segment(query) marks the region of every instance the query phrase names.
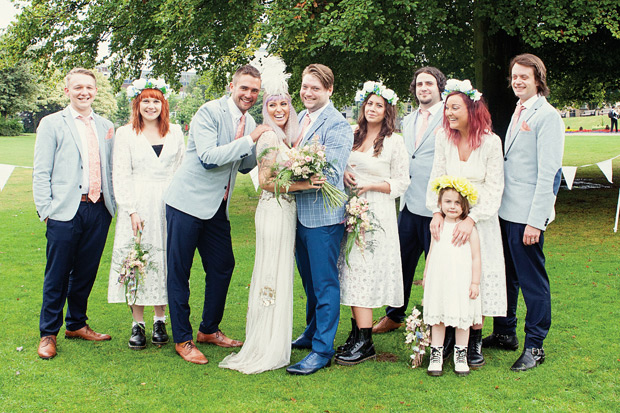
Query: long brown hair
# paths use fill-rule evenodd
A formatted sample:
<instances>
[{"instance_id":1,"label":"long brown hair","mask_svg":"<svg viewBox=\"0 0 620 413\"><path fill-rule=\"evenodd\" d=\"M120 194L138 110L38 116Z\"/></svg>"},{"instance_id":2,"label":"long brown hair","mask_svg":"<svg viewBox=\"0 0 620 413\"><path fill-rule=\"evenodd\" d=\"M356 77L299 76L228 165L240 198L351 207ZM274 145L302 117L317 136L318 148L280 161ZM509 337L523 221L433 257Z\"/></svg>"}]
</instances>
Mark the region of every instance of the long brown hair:
<instances>
[{"instance_id":1,"label":"long brown hair","mask_svg":"<svg viewBox=\"0 0 620 413\"><path fill-rule=\"evenodd\" d=\"M161 112L158 119L159 127L159 133L161 137L165 137L167 135L170 128L169 117L169 104L160 90L156 89L146 89L133 99L132 106L132 114L130 122L135 132L140 133L144 128L144 122L140 113L140 104L143 99L147 98L151 98L160 100L162 104L161 107Z\"/></svg>"},{"instance_id":2,"label":"long brown hair","mask_svg":"<svg viewBox=\"0 0 620 413\"><path fill-rule=\"evenodd\" d=\"M380 131L373 144L374 148L373 156L377 157L382 152L384 139L389 136L394 132L395 128L396 110L386 99L380 96L383 99L385 107L384 117ZM353 150L358 149L363 143L367 135L368 123L365 117L365 108L370 97L374 95L374 93L370 93L365 99L362 104L358 118L358 128L355 130L354 135Z\"/></svg>"}]
</instances>

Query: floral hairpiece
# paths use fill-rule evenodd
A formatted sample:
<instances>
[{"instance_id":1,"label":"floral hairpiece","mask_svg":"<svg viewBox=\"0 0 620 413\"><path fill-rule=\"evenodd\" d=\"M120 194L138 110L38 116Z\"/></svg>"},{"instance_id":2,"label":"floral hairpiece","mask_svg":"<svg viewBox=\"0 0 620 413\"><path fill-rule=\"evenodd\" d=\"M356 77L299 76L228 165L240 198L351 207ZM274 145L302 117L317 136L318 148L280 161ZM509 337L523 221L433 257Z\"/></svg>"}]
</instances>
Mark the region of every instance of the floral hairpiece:
<instances>
[{"instance_id":1,"label":"floral hairpiece","mask_svg":"<svg viewBox=\"0 0 620 413\"><path fill-rule=\"evenodd\" d=\"M126 93L129 98L134 98L140 94L143 90L148 89L157 89L163 94L165 99L168 99L171 90L170 89L169 85L167 85L163 79L143 79L141 78L136 80L127 88Z\"/></svg>"},{"instance_id":2,"label":"floral hairpiece","mask_svg":"<svg viewBox=\"0 0 620 413\"><path fill-rule=\"evenodd\" d=\"M431 184L432 189L438 194L442 188L451 188L455 190L465 197L472 206L476 204L478 200L478 192L474 186L466 178L447 175L443 175L433 180Z\"/></svg>"},{"instance_id":3,"label":"floral hairpiece","mask_svg":"<svg viewBox=\"0 0 620 413\"><path fill-rule=\"evenodd\" d=\"M461 81L457 79L449 79L446 83L445 89L442 95L444 101L448 95L453 92L462 92L475 102L479 100L482 96L482 93L475 89L473 87L470 81L468 80Z\"/></svg>"},{"instance_id":4,"label":"floral hairpiece","mask_svg":"<svg viewBox=\"0 0 620 413\"><path fill-rule=\"evenodd\" d=\"M357 92L355 101L362 102L366 99L369 94L373 93L376 95L383 97L386 101L392 105L396 105L398 98L395 92L391 89L387 88L379 82L368 81L364 83L362 90Z\"/></svg>"}]
</instances>

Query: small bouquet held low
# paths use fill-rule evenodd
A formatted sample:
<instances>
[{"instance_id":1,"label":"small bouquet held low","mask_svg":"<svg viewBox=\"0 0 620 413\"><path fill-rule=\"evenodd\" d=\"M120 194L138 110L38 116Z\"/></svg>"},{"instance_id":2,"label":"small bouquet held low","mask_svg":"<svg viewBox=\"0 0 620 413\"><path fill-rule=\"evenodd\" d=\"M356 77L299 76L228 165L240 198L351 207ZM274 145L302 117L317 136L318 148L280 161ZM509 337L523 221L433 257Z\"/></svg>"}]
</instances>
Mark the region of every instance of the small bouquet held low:
<instances>
[{"instance_id":1,"label":"small bouquet held low","mask_svg":"<svg viewBox=\"0 0 620 413\"><path fill-rule=\"evenodd\" d=\"M294 147L287 150L285 154L288 159L282 165L275 163L272 168L275 173L274 181L275 187L275 196L278 201L283 188L287 191L290 186L293 182L307 180L312 176L322 176L333 173L332 165L326 159L325 147L318 142L318 138L316 135L310 143L301 147ZM323 197L324 209L331 210L343 206L347 198L346 194L329 182L325 182L321 187ZM270 151L276 148L267 148L259 157L265 156Z\"/></svg>"},{"instance_id":2,"label":"small bouquet held low","mask_svg":"<svg viewBox=\"0 0 620 413\"><path fill-rule=\"evenodd\" d=\"M139 284L143 281L147 270L154 269L154 264L149 261L151 247L141 243L142 231L140 231L131 244L128 254L123 260L120 267L118 282L124 285L125 291L125 298L128 305L133 305L136 301ZM141 223L144 231L144 222Z\"/></svg>"},{"instance_id":3,"label":"small bouquet held low","mask_svg":"<svg viewBox=\"0 0 620 413\"><path fill-rule=\"evenodd\" d=\"M345 227L347 234L345 253L345 260L348 267L349 265L349 257L354 245L357 245L363 257L365 249L367 245L365 237L366 233L376 230L371 222L372 214L369 209L369 204L367 199L358 196L356 191L352 191L351 195L345 208L346 214L345 223Z\"/></svg>"},{"instance_id":4,"label":"small bouquet held low","mask_svg":"<svg viewBox=\"0 0 620 413\"><path fill-rule=\"evenodd\" d=\"M405 342L406 347L414 352L410 355L411 363L411 367L414 368L418 367L422 364L424 356L426 352L426 348L430 346L430 327L421 320L421 312L414 306L411 315L406 319Z\"/></svg>"}]
</instances>

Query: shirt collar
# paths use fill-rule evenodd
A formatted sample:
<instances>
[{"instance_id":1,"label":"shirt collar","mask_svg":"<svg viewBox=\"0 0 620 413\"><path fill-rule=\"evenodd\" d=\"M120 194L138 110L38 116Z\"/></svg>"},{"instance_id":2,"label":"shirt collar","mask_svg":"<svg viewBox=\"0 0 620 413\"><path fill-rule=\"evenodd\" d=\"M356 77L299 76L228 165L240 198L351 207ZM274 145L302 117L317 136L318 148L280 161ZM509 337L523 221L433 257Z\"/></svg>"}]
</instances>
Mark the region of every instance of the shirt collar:
<instances>
[{"instance_id":1,"label":"shirt collar","mask_svg":"<svg viewBox=\"0 0 620 413\"><path fill-rule=\"evenodd\" d=\"M524 109L530 109L540 97L541 96L537 94L533 96L526 101L521 104L526 108ZM518 100L517 105L519 105L520 104Z\"/></svg>"},{"instance_id":2,"label":"shirt collar","mask_svg":"<svg viewBox=\"0 0 620 413\"><path fill-rule=\"evenodd\" d=\"M444 105L444 101L442 100L441 100L429 108L427 109L430 113L430 115L431 117L435 115L436 113L442 109Z\"/></svg>"},{"instance_id":3,"label":"shirt collar","mask_svg":"<svg viewBox=\"0 0 620 413\"><path fill-rule=\"evenodd\" d=\"M328 102L326 105L319 109L313 112L307 112L307 113L313 123L320 115L331 102L332 101L328 101Z\"/></svg>"},{"instance_id":4,"label":"shirt collar","mask_svg":"<svg viewBox=\"0 0 620 413\"><path fill-rule=\"evenodd\" d=\"M228 107L232 116L234 120L236 120L240 119L243 114L242 113L234 102L232 98L233 97L229 97L227 101Z\"/></svg>"},{"instance_id":5,"label":"shirt collar","mask_svg":"<svg viewBox=\"0 0 620 413\"><path fill-rule=\"evenodd\" d=\"M72 116L74 119L78 119L82 115L75 110L70 104L69 106L68 106ZM91 110L90 114L85 118L88 118L92 120L94 120L94 113L91 108Z\"/></svg>"}]
</instances>

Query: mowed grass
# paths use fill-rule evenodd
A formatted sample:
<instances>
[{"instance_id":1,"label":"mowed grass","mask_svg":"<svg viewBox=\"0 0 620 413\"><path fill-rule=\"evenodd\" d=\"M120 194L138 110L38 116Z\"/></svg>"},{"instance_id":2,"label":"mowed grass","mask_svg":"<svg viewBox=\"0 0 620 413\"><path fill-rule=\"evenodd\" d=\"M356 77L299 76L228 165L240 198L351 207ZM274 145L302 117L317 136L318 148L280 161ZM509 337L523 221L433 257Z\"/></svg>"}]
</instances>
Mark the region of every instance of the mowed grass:
<instances>
[{"instance_id":1,"label":"mowed grass","mask_svg":"<svg viewBox=\"0 0 620 413\"><path fill-rule=\"evenodd\" d=\"M37 220L31 192L31 170L17 168L0 196L0 311L3 316L0 329L0 411L62 411L109 410L190 411L197 410L241 411L480 410L492 411L521 410L615 411L620 401L620 343L618 294L620 290L619 238L612 230L619 186L609 184L597 167L579 169L576 178L602 185L601 189L561 189L557 205L557 218L545 236L545 248L552 291L553 324L545 345L547 360L541 367L525 373L513 373L508 369L520 353L486 350L487 365L466 378L455 377L448 361L444 377L428 378L424 369L412 370L406 364L409 354L404 348L402 331L375 336L375 345L385 362L368 362L355 367L332 366L306 378L290 376L282 369L252 376L217 368L217 363L230 351L212 346L198 345L211 361L206 367L186 363L177 356L171 343L160 349L150 345L142 352L126 348L132 319L125 305L106 303L114 226L111 230L97 280L89 302L89 322L95 330L112 334L112 342L96 343L63 339L64 326L59 333L59 356L49 361L40 360L36 353L39 338L38 325L45 258L45 226ZM254 259L254 213L257 197L248 176L239 177L230 212L236 264L221 328L231 337L244 338L248 291ZM567 135L565 164L577 166L606 160L620 153L620 145L608 136ZM0 138L0 163L32 166L33 135L14 138ZM192 326L198 327L203 298L204 276L197 253L191 277ZM304 329L305 297L299 278L296 274L294 296L294 336ZM336 345L343 343L349 328L349 310L343 306ZM518 336L523 342L524 303L520 302ZM422 288L414 285L411 305L420 305ZM306 356L305 350L292 353L293 363ZM620 173L619 160L613 162L616 177ZM485 327L485 335L491 331L490 321ZM382 308L375 311L376 318L383 314Z\"/></svg>"},{"instance_id":2,"label":"mowed grass","mask_svg":"<svg viewBox=\"0 0 620 413\"><path fill-rule=\"evenodd\" d=\"M599 129L603 129L611 124L609 117L606 115L599 115L595 116L589 116L577 117L563 118L564 124L567 129L577 130L581 127L585 130Z\"/></svg>"}]
</instances>

